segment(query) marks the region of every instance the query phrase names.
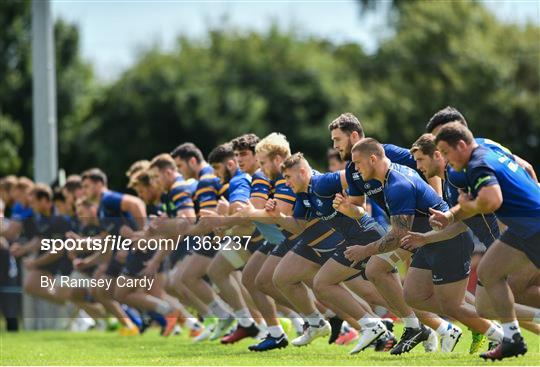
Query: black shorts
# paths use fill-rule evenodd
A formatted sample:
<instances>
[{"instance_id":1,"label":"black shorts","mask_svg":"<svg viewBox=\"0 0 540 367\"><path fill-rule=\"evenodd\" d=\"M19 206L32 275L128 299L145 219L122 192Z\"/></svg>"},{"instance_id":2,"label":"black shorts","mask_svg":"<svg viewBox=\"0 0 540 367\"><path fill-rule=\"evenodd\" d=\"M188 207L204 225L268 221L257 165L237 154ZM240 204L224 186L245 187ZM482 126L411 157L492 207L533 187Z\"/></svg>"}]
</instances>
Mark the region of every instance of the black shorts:
<instances>
[{"instance_id":1,"label":"black shorts","mask_svg":"<svg viewBox=\"0 0 540 367\"><path fill-rule=\"evenodd\" d=\"M285 239L283 242L277 245L274 245L269 254L278 257L283 258L294 246L296 242L289 239Z\"/></svg>"},{"instance_id":2,"label":"black shorts","mask_svg":"<svg viewBox=\"0 0 540 367\"><path fill-rule=\"evenodd\" d=\"M345 257L344 253L348 246L359 245L365 246L371 243L380 239L384 234L384 229L378 224L372 228L361 233L353 239L348 240L342 244L340 244L334 252L331 257L336 261L344 266L351 267L352 262ZM353 268L360 271L363 278L367 280L365 273L366 266L369 259L368 257L362 261L356 264ZM346 279L348 280L352 278Z\"/></svg>"},{"instance_id":3,"label":"black shorts","mask_svg":"<svg viewBox=\"0 0 540 367\"><path fill-rule=\"evenodd\" d=\"M188 249L188 246L186 241L190 240L186 237L184 237L180 243L177 248L172 250L168 257L169 259L169 264L170 268L173 268L176 264L177 262L182 260L191 253Z\"/></svg>"},{"instance_id":4,"label":"black shorts","mask_svg":"<svg viewBox=\"0 0 540 367\"><path fill-rule=\"evenodd\" d=\"M105 272L105 275L115 278L119 276L122 272L123 264L118 261L115 257L115 254L113 254L113 257L109 262Z\"/></svg>"},{"instance_id":5,"label":"black shorts","mask_svg":"<svg viewBox=\"0 0 540 367\"><path fill-rule=\"evenodd\" d=\"M524 253L528 258L536 267L537 269L540 268L540 232L537 233L525 239L515 234L515 232L508 228L501 236L499 239L502 242Z\"/></svg>"},{"instance_id":6,"label":"black shorts","mask_svg":"<svg viewBox=\"0 0 540 367\"><path fill-rule=\"evenodd\" d=\"M261 234L255 235L255 234L259 232L253 232L255 233L251 235L251 239L249 241L247 245L247 250L252 254L257 251L259 247L263 246L265 242L267 242Z\"/></svg>"},{"instance_id":7,"label":"black shorts","mask_svg":"<svg viewBox=\"0 0 540 367\"><path fill-rule=\"evenodd\" d=\"M122 274L126 275L133 278L141 277L140 272L145 268L145 263L152 258L156 251L149 251L145 253L138 251L130 251L126 260L125 266L122 270ZM163 272L163 263L160 263L158 270L158 274Z\"/></svg>"},{"instance_id":8,"label":"black shorts","mask_svg":"<svg viewBox=\"0 0 540 367\"><path fill-rule=\"evenodd\" d=\"M265 240L264 242L257 247L256 251L259 252L260 252L266 255L270 254L274 248L278 246L279 245L272 244Z\"/></svg>"},{"instance_id":9,"label":"black shorts","mask_svg":"<svg viewBox=\"0 0 540 367\"><path fill-rule=\"evenodd\" d=\"M474 243L471 234L467 231L449 240L428 245L422 247L414 254L411 267L422 269L431 270L432 274L432 282L436 285L451 283L465 279L469 276L470 270L471 256L474 249Z\"/></svg>"},{"instance_id":10,"label":"black shorts","mask_svg":"<svg viewBox=\"0 0 540 367\"><path fill-rule=\"evenodd\" d=\"M294 246L292 250L295 253L310 261L322 266L328 259L330 259L339 246L345 243L345 238L338 232L332 229L331 229L324 232L319 238L311 239L311 241L307 241L305 236L301 235Z\"/></svg>"}]
</instances>

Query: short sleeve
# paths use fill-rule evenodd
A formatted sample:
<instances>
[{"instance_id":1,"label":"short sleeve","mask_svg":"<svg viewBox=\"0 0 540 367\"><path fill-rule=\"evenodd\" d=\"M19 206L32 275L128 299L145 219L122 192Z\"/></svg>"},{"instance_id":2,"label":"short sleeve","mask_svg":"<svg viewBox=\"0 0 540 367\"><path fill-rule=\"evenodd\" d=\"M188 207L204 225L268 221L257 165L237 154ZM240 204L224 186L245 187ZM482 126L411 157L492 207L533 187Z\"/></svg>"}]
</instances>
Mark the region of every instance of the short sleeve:
<instances>
[{"instance_id":1,"label":"short sleeve","mask_svg":"<svg viewBox=\"0 0 540 367\"><path fill-rule=\"evenodd\" d=\"M386 186L390 188L385 191L385 196L388 209L390 216L401 215L414 215L416 211L416 190L413 184L407 180L398 176L389 177L390 182Z\"/></svg>"},{"instance_id":2,"label":"short sleeve","mask_svg":"<svg viewBox=\"0 0 540 367\"><path fill-rule=\"evenodd\" d=\"M195 197L199 205L199 208L208 208L215 207L217 204L218 195L218 191L214 184L212 180L206 180L206 179L199 182L197 189L195 193Z\"/></svg>"},{"instance_id":3,"label":"short sleeve","mask_svg":"<svg viewBox=\"0 0 540 367\"><path fill-rule=\"evenodd\" d=\"M294 218L302 219L306 219L307 217L308 212L308 208L303 204L302 200L296 200L296 202L294 206L293 215Z\"/></svg>"},{"instance_id":4,"label":"short sleeve","mask_svg":"<svg viewBox=\"0 0 540 367\"><path fill-rule=\"evenodd\" d=\"M279 179L281 180L276 181L275 188L274 197L276 200L280 200L289 204L294 205L295 205L296 200L296 196L292 190L291 188L286 185L286 181L283 179Z\"/></svg>"},{"instance_id":5,"label":"short sleeve","mask_svg":"<svg viewBox=\"0 0 540 367\"><path fill-rule=\"evenodd\" d=\"M474 163L469 165L467 168L467 172L469 180L470 185L474 192L478 192L481 188L486 186L497 185L499 184L495 174L494 170L486 164L478 162L478 164Z\"/></svg>"},{"instance_id":6,"label":"short sleeve","mask_svg":"<svg viewBox=\"0 0 540 367\"><path fill-rule=\"evenodd\" d=\"M362 185L358 185L359 182L363 184L363 180L359 176L355 181L353 175L361 175L357 172L353 172L354 168L354 163L349 162L345 169L345 175L348 186L348 194L351 196L364 196L365 192Z\"/></svg>"},{"instance_id":7,"label":"short sleeve","mask_svg":"<svg viewBox=\"0 0 540 367\"><path fill-rule=\"evenodd\" d=\"M229 188L229 203L238 202L248 202L250 197L251 193L250 181L244 176L240 177L236 177L231 180Z\"/></svg>"},{"instance_id":8,"label":"short sleeve","mask_svg":"<svg viewBox=\"0 0 540 367\"><path fill-rule=\"evenodd\" d=\"M123 196L123 194L116 192L107 192L104 196L102 202L103 207L108 210L110 211L117 212L121 212L121 204Z\"/></svg>"}]
</instances>

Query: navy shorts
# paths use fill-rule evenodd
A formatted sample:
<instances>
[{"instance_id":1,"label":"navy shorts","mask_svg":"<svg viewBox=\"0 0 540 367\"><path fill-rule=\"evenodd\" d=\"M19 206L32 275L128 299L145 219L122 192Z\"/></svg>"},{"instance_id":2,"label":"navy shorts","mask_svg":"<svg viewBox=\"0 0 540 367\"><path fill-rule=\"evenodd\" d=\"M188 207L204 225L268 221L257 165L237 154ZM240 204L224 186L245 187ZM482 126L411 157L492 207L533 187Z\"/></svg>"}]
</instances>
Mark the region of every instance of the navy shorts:
<instances>
[{"instance_id":1,"label":"navy shorts","mask_svg":"<svg viewBox=\"0 0 540 367\"><path fill-rule=\"evenodd\" d=\"M319 237L315 238L304 236L303 234L300 236L292 250L295 253L310 261L322 266L328 259L330 259L339 246L345 243L345 238L338 232L332 229L325 229Z\"/></svg>"},{"instance_id":2,"label":"navy shorts","mask_svg":"<svg viewBox=\"0 0 540 367\"><path fill-rule=\"evenodd\" d=\"M285 239L283 242L277 245L272 245L273 247L270 252L269 255L271 255L282 258L293 248L296 242L289 239Z\"/></svg>"},{"instance_id":3,"label":"navy shorts","mask_svg":"<svg viewBox=\"0 0 540 367\"><path fill-rule=\"evenodd\" d=\"M474 249L474 243L470 231L467 231L449 240L428 245L422 247L414 254L411 267L422 269L431 270L432 274L432 282L436 285L451 283L465 279L469 276L470 270L471 256Z\"/></svg>"},{"instance_id":4,"label":"navy shorts","mask_svg":"<svg viewBox=\"0 0 540 367\"><path fill-rule=\"evenodd\" d=\"M133 278L141 277L140 272L145 268L145 263L152 258L156 251L149 251L145 253L138 251L130 251L127 257L125 265L121 273ZM160 263L158 270L158 274L163 272L163 263Z\"/></svg>"},{"instance_id":5,"label":"navy shorts","mask_svg":"<svg viewBox=\"0 0 540 367\"><path fill-rule=\"evenodd\" d=\"M176 264L177 262L182 260L191 253L188 249L188 245L186 241L190 240L186 237L182 239L177 248L172 250L168 257L169 259L169 264L170 268L173 268Z\"/></svg>"},{"instance_id":6,"label":"navy shorts","mask_svg":"<svg viewBox=\"0 0 540 367\"><path fill-rule=\"evenodd\" d=\"M257 247L256 251L259 252L260 252L266 255L269 255L274 248L278 246L279 245L272 244L265 240L264 242Z\"/></svg>"},{"instance_id":7,"label":"navy shorts","mask_svg":"<svg viewBox=\"0 0 540 367\"><path fill-rule=\"evenodd\" d=\"M528 258L536 267L536 268L540 268L540 232L537 233L525 239L516 235L515 232L508 228L501 236L499 240L504 243L524 253Z\"/></svg>"},{"instance_id":8,"label":"navy shorts","mask_svg":"<svg viewBox=\"0 0 540 367\"><path fill-rule=\"evenodd\" d=\"M257 231L255 231L251 236L251 238L248 243L247 246L247 250L252 254L257 251L259 247L263 246L265 242L267 242L261 234Z\"/></svg>"},{"instance_id":9,"label":"navy shorts","mask_svg":"<svg viewBox=\"0 0 540 367\"><path fill-rule=\"evenodd\" d=\"M371 243L380 239L384 234L384 229L378 224L363 232L359 233L359 235L352 239L347 240L346 242L338 246L332 255L332 259L341 264L351 268L352 262L345 257L344 253L348 246L359 245L365 246ZM353 268L359 270L362 277L367 280L365 273L366 266L369 259L368 257L362 261L356 264Z\"/></svg>"}]
</instances>

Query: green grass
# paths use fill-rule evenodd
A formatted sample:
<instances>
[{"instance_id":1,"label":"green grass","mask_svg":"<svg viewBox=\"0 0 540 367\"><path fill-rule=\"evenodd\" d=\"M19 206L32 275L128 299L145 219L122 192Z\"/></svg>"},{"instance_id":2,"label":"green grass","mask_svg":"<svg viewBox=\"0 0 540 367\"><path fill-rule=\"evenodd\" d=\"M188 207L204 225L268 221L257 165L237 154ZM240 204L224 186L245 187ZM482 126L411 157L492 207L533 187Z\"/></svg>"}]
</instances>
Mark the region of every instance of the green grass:
<instances>
[{"instance_id":1,"label":"green grass","mask_svg":"<svg viewBox=\"0 0 540 367\"><path fill-rule=\"evenodd\" d=\"M113 332L100 332L74 333L62 331L22 332L16 334L0 333L0 365L262 365L400 365L404 366L419 365L491 365L493 362L485 362L475 355L469 355L470 333L466 330L454 353L425 354L421 345L411 353L398 357L391 356L387 353L378 353L371 350L350 357L348 353L352 346L328 346L325 340L318 340L308 347L298 348L291 346L285 349L263 353L248 352L247 347L254 341L246 340L231 346L223 346L216 342L206 342L194 345L185 335L166 338L160 337L154 328L142 336L132 337L121 337ZM506 359L496 364L513 365L538 365L540 361L540 352L539 337L526 332L529 351L525 357ZM401 334L401 326L396 324L397 334Z\"/></svg>"}]
</instances>

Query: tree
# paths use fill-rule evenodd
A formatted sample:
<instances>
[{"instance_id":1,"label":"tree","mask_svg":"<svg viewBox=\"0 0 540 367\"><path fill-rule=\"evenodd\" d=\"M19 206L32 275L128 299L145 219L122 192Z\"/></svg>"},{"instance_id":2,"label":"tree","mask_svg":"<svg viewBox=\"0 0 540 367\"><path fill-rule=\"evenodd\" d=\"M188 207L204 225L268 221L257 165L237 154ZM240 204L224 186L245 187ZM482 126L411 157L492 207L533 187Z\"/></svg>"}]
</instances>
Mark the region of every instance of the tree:
<instances>
[{"instance_id":1,"label":"tree","mask_svg":"<svg viewBox=\"0 0 540 367\"><path fill-rule=\"evenodd\" d=\"M265 33L241 32L231 29L217 29L210 31L206 39L179 38L177 51L166 53L153 49L143 55L138 63L127 71L106 91L106 95L96 107L95 114L98 118L98 127L87 140L101 140L106 149L92 152L95 164L109 168L112 185L125 185L124 172L132 161L169 151L184 141L194 141L206 154L217 145L243 133L254 132L262 136L276 130L287 135L294 151L301 150L319 165L324 164L326 147L330 145L328 123L343 111L361 112L366 99L359 80L351 72L352 57L364 57L359 46L338 47L327 41L302 36L293 32L283 32L274 27ZM121 146L123 155L113 154Z\"/></svg>"},{"instance_id":2,"label":"tree","mask_svg":"<svg viewBox=\"0 0 540 367\"><path fill-rule=\"evenodd\" d=\"M369 62L371 73L366 73L358 70L372 96L365 119L373 119L377 126L386 126L377 133L381 139L408 146L422 133L426 123L433 113L447 105L453 105L465 114L473 132L478 136L487 137L505 144L516 153L536 163L539 169L540 155L538 136L540 136L540 79L540 27L532 25L523 27L499 22L480 2L416 2L403 2L393 25L395 36L383 41Z\"/></svg>"},{"instance_id":3,"label":"tree","mask_svg":"<svg viewBox=\"0 0 540 367\"><path fill-rule=\"evenodd\" d=\"M32 113L32 76L31 53L31 10L30 1L7 0L0 2L0 47L0 112L5 117L2 128L11 125L17 125L14 129L10 127L12 132L17 131L14 136L22 137L10 140L10 151L17 151L18 159L2 164L8 171L0 171L0 174L17 173L31 176L33 148ZM59 139L59 154L60 166L65 164L70 165L76 162L78 130L83 129L83 122L91 111L92 100L95 96L92 69L90 65L82 61L79 54L79 37L77 27L60 20L55 23L55 39L58 125ZM0 145L9 136L2 131ZM11 155L1 159L14 159Z\"/></svg>"}]
</instances>

